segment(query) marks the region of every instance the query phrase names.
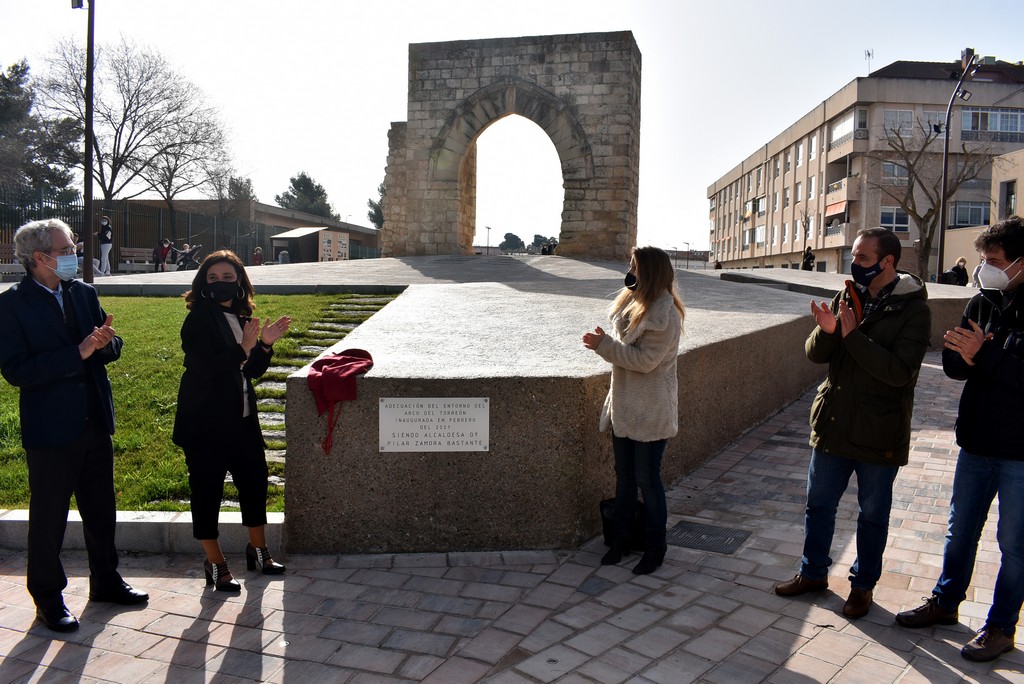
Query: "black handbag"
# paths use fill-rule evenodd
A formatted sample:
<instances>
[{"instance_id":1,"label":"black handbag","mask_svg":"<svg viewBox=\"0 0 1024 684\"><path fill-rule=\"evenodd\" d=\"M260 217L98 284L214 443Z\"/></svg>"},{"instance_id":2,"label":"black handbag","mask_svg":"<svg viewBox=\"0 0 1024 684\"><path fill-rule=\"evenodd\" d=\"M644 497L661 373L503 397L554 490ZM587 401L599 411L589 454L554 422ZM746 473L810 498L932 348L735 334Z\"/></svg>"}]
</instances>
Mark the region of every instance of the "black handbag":
<instances>
[{"instance_id":1,"label":"black handbag","mask_svg":"<svg viewBox=\"0 0 1024 684\"><path fill-rule=\"evenodd\" d=\"M644 521L645 509L643 500L638 500L635 510L635 515L631 525L629 540L629 550L643 551L645 547ZM604 499L599 504L605 546L610 547L613 538L615 499Z\"/></svg>"}]
</instances>

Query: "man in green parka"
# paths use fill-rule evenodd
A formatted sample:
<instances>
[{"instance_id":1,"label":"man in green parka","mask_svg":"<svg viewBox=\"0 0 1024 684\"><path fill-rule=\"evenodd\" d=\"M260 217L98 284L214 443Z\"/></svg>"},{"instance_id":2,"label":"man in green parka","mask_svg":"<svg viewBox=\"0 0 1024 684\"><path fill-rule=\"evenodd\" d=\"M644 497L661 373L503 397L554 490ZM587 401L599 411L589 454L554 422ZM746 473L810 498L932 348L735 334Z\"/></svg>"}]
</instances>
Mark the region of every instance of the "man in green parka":
<instances>
[{"instance_id":1,"label":"man in green parka","mask_svg":"<svg viewBox=\"0 0 1024 684\"><path fill-rule=\"evenodd\" d=\"M856 538L857 557L850 571L851 591L842 613L851 618L863 617L872 606L872 590L880 577L892 499L892 487L899 468L908 462L914 391L920 367L930 341L930 315L924 283L918 277L895 270L902 252L899 237L884 228L861 229L853 245L851 270L853 278L829 305L810 303L817 324L805 343L806 356L815 363L829 363L828 376L820 386L811 411L811 460L808 473L804 547L800 571L793 579L775 586L777 595L792 596L826 589L837 507L852 474L856 472L859 509Z\"/></svg>"}]
</instances>

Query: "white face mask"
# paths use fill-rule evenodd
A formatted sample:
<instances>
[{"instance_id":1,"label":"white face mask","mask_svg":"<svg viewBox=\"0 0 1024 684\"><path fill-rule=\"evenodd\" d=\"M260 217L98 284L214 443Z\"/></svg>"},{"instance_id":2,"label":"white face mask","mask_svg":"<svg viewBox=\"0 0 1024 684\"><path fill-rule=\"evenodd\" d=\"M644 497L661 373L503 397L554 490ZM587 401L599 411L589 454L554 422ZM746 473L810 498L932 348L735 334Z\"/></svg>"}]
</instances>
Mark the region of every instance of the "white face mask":
<instances>
[{"instance_id":1,"label":"white face mask","mask_svg":"<svg viewBox=\"0 0 1024 684\"><path fill-rule=\"evenodd\" d=\"M77 257L74 255L62 255L57 257L52 257L56 262L56 268L51 267L45 263L41 265L55 272L58 277L62 280L69 280L74 278L77 273Z\"/></svg>"},{"instance_id":2,"label":"white face mask","mask_svg":"<svg viewBox=\"0 0 1024 684\"><path fill-rule=\"evenodd\" d=\"M982 289L994 289L1002 291L1006 291L1012 282L1020 273L1020 270L1012 279L1007 276L1006 271L1020 259L1012 261L1005 269L999 269L985 261L978 273L978 277L979 283Z\"/></svg>"}]
</instances>

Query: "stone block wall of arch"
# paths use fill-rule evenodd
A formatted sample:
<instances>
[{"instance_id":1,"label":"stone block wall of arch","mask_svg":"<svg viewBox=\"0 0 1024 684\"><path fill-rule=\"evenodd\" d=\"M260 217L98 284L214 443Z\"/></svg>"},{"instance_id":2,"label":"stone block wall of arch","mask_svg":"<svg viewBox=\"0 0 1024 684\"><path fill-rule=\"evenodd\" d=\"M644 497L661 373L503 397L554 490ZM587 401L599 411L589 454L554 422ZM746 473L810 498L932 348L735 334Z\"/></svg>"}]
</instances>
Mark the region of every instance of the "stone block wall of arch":
<instances>
[{"instance_id":1,"label":"stone block wall of arch","mask_svg":"<svg viewBox=\"0 0 1024 684\"><path fill-rule=\"evenodd\" d=\"M385 180L388 189L383 201L384 225L381 235L384 256L471 254L476 221L476 139L489 124L514 113L532 120L549 135L561 161L564 194L559 241L559 255L605 259L625 259L636 242L639 167L640 83L641 56L630 31L617 32L410 44L408 121L392 123Z\"/></svg>"}]
</instances>

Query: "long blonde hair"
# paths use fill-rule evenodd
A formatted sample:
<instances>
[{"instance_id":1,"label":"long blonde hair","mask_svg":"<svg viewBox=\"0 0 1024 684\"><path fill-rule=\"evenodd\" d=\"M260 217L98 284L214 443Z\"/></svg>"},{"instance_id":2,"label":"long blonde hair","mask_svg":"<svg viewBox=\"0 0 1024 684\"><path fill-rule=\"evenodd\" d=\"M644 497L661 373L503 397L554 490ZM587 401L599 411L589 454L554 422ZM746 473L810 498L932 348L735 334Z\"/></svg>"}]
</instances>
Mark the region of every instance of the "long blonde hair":
<instances>
[{"instance_id":1,"label":"long blonde hair","mask_svg":"<svg viewBox=\"0 0 1024 684\"><path fill-rule=\"evenodd\" d=\"M635 329L643 319L651 305L666 291L671 294L681 320L685 320L685 309L676 289L675 282L675 274L669 255L664 251L654 246L646 246L632 249L631 262L635 264L635 270L637 278L637 286L635 290L623 288L611 305L609 312L611 316L618 316L628 319L626 332Z\"/></svg>"}]
</instances>

